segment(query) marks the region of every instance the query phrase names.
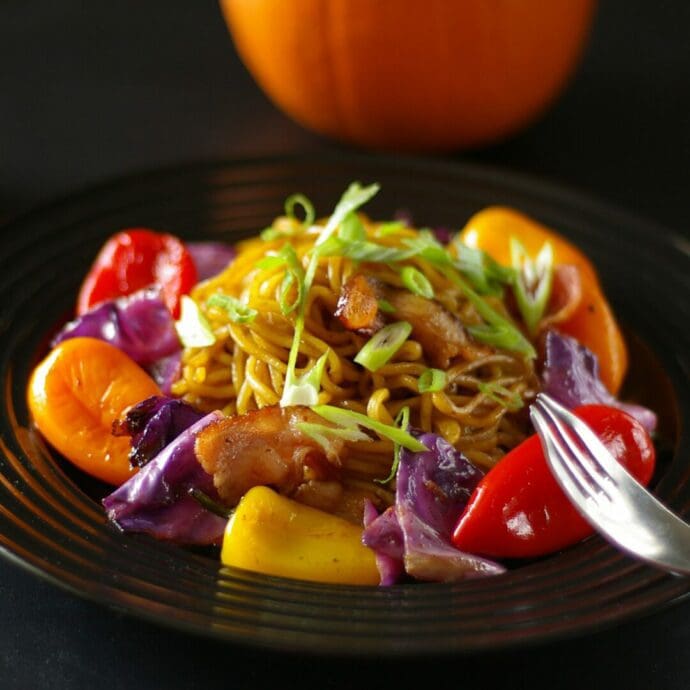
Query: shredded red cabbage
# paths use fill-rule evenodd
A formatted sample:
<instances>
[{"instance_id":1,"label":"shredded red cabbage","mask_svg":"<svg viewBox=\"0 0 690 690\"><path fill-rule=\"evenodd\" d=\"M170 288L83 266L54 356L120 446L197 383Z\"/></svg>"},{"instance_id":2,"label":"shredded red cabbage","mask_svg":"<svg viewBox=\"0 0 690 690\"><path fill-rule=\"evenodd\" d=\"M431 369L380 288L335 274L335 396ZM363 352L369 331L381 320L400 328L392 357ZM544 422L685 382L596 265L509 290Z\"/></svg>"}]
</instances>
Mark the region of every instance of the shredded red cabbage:
<instances>
[{"instance_id":1,"label":"shredded red cabbage","mask_svg":"<svg viewBox=\"0 0 690 690\"><path fill-rule=\"evenodd\" d=\"M416 579L447 582L473 577L503 573L505 569L497 563L462 552L453 546L450 539L455 524L483 473L440 435L411 431L429 450L417 453L402 449L396 480L396 504L372 521L370 509L362 541L376 552L382 585L393 584L402 570Z\"/></svg>"},{"instance_id":2,"label":"shredded red cabbage","mask_svg":"<svg viewBox=\"0 0 690 690\"><path fill-rule=\"evenodd\" d=\"M620 409L637 419L650 434L656 429L657 417L654 412L643 406L619 402L606 388L600 379L598 359L595 354L573 338L554 331L548 331L545 343L545 360L541 378L543 391L565 406L571 409L584 404L601 404Z\"/></svg>"},{"instance_id":3,"label":"shredded red cabbage","mask_svg":"<svg viewBox=\"0 0 690 690\"><path fill-rule=\"evenodd\" d=\"M236 250L234 246L219 242L206 241L208 242L187 242L185 245L191 255L197 271L197 277L200 282L216 275L225 269L234 259L236 255Z\"/></svg>"},{"instance_id":4,"label":"shredded red cabbage","mask_svg":"<svg viewBox=\"0 0 690 690\"><path fill-rule=\"evenodd\" d=\"M198 489L214 501L219 501L212 477L203 470L195 455L194 446L197 434L208 425L222 416L221 412L212 412L195 422L180 434L131 478L102 501L107 514L123 531L143 532L158 538L185 544L206 545L220 543L227 521L202 507L198 501L189 495L189 489Z\"/></svg>"}]
</instances>

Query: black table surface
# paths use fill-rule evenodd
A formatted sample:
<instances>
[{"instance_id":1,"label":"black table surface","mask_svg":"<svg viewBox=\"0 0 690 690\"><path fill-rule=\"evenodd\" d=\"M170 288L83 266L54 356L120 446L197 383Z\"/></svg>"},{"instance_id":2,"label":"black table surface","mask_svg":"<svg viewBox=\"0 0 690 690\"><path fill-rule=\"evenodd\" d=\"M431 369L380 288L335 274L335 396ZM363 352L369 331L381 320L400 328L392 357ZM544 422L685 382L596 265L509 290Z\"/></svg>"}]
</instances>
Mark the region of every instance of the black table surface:
<instances>
[{"instance_id":1,"label":"black table surface","mask_svg":"<svg viewBox=\"0 0 690 690\"><path fill-rule=\"evenodd\" d=\"M125 173L194 160L333 149L335 145L307 132L279 113L258 90L234 53L216 3L211 0L32 1L0 0L0 218L8 218L44 201ZM690 602L594 635L520 651L465 658L394 662L318 660L254 652L156 627L70 595L13 565L0 560L0 688L141 688L244 687L331 688L417 685L417 678L465 687L690 688ZM688 166L690 162L690 6L682 0L608 0L601 6L581 70L559 102L543 119L513 140L486 149L445 156L451 160L474 161L528 173L584 191L689 236Z\"/></svg>"}]
</instances>

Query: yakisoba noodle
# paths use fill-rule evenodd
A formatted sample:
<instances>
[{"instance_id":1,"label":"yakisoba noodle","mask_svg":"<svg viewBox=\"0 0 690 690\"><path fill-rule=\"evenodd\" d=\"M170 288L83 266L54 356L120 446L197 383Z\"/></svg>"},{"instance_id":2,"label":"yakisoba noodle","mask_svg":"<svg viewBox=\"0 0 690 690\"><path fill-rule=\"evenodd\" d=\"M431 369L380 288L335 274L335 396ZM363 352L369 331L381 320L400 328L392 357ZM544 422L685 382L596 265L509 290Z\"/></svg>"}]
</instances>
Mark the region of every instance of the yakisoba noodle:
<instances>
[{"instance_id":1,"label":"yakisoba noodle","mask_svg":"<svg viewBox=\"0 0 690 690\"><path fill-rule=\"evenodd\" d=\"M411 426L441 434L475 463L488 468L524 438L522 418L488 391L498 389L521 400L534 390L535 375L531 359L518 353L492 348L469 339L468 350L447 369L447 385L443 391L419 393L417 380L433 364L412 334L387 364L372 373L352 361L369 337L345 329L334 315L344 283L355 273L361 273L395 287L403 287L398 269L382 263L360 263L340 256L319 258L314 280L306 299L304 332L299 349L298 371L312 367L323 353L329 352L318 401L363 413L386 424L392 424L402 407L409 406ZM223 273L197 286L191 295L207 318L217 341L210 347L184 349L182 378L174 384L173 392L204 411L221 408L228 415L240 415L255 409L280 403L294 331L294 314L283 315L279 298L286 267L257 268L258 262L290 241L304 267L319 236L317 227L303 229L295 218L278 218L272 228L285 236L267 241L257 237L240 243L236 259ZM343 482L378 497L377 504L392 501L392 494L373 480L388 476L393 458L393 443L385 440L352 444L343 462ZM421 271L433 287L435 298L467 327L482 322L478 313L459 288L425 259L414 257L402 262ZM239 298L258 314L248 323L233 323L224 309L207 305L207 300L217 292ZM419 230L400 226L395 232L378 235L380 225L361 217L368 237L387 247L402 247L405 239L419 236ZM498 298L485 298L496 312L507 316L505 305Z\"/></svg>"}]
</instances>

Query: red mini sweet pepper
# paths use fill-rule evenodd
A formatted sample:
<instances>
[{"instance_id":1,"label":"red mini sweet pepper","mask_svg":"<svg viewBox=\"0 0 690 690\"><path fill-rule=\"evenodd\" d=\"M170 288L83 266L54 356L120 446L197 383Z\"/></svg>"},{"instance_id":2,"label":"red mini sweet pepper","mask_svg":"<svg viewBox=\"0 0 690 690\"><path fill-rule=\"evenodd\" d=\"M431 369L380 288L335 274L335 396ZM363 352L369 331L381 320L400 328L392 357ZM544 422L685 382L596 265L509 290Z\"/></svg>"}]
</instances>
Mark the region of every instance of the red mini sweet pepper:
<instances>
[{"instance_id":1,"label":"red mini sweet pepper","mask_svg":"<svg viewBox=\"0 0 690 690\"><path fill-rule=\"evenodd\" d=\"M457 548L467 552L498 558L520 558L541 556L574 544L592 533L592 529L561 490L547 465L539 439L536 433L508 453L477 485L454 531L453 542ZM642 484L647 484L652 476L655 464L655 450L648 433L637 421L619 409L598 405L586 405L573 411L592 428L615 458Z\"/></svg>"},{"instance_id":2,"label":"red mini sweet pepper","mask_svg":"<svg viewBox=\"0 0 690 690\"><path fill-rule=\"evenodd\" d=\"M81 315L100 302L127 295L149 286L159 286L164 303L176 319L179 315L179 304L180 296L189 292L197 280L196 269L191 255L181 240L172 235L140 228L122 231L112 236L102 248L81 287L77 304L77 313Z\"/></svg>"}]
</instances>

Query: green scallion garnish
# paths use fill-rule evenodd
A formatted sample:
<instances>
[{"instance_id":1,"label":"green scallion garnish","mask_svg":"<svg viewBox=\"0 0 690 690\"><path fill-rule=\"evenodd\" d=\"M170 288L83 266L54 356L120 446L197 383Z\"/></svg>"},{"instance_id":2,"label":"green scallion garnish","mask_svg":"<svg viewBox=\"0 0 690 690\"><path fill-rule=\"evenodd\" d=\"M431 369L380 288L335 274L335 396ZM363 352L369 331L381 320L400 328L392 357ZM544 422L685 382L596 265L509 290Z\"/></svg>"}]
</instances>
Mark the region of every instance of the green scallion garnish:
<instances>
[{"instance_id":1,"label":"green scallion garnish","mask_svg":"<svg viewBox=\"0 0 690 690\"><path fill-rule=\"evenodd\" d=\"M301 422L296 425L303 433L311 438L318 443L327 451L330 449L332 438L339 438L346 441L354 442L371 441L370 437L358 428L354 427L331 427L321 424L306 422Z\"/></svg>"},{"instance_id":2,"label":"green scallion garnish","mask_svg":"<svg viewBox=\"0 0 690 690\"><path fill-rule=\"evenodd\" d=\"M278 252L267 256L257 262L257 268L265 270L284 266L286 270L279 291L279 306L283 315L287 315L300 305L306 293L304 281L305 273L292 244L285 244ZM289 294L293 285L296 285L297 294L293 302L289 302Z\"/></svg>"},{"instance_id":3,"label":"green scallion garnish","mask_svg":"<svg viewBox=\"0 0 690 690\"><path fill-rule=\"evenodd\" d=\"M529 332L532 336L536 335L537 328L546 310L551 293L553 278L553 249L550 242L545 242L534 261L528 254L525 248L517 238L511 237L510 243L512 264L516 272L516 277L513 289L518 307Z\"/></svg>"},{"instance_id":4,"label":"green scallion garnish","mask_svg":"<svg viewBox=\"0 0 690 690\"><path fill-rule=\"evenodd\" d=\"M372 430L380 436L386 438L411 451L416 452L427 450L424 445L405 430L374 420L363 414L329 405L315 405L312 410L328 421L346 428L356 428L360 426Z\"/></svg>"},{"instance_id":5,"label":"green scallion garnish","mask_svg":"<svg viewBox=\"0 0 690 690\"><path fill-rule=\"evenodd\" d=\"M454 264L458 270L470 283L473 288L481 295L501 296L503 292L503 286L512 284L515 277L515 272L513 268L503 266L498 263L482 250L469 247L457 239L453 244L457 254Z\"/></svg>"},{"instance_id":6,"label":"green scallion garnish","mask_svg":"<svg viewBox=\"0 0 690 690\"><path fill-rule=\"evenodd\" d=\"M418 389L420 393L434 392L438 392L444 389L447 383L447 376L445 372L439 369L433 368L427 368L420 376L418 380Z\"/></svg>"},{"instance_id":7,"label":"green scallion garnish","mask_svg":"<svg viewBox=\"0 0 690 690\"><path fill-rule=\"evenodd\" d=\"M230 321L241 324L250 323L256 318L258 312L234 297L220 293L216 293L208 299L207 304L210 307L217 307L225 311Z\"/></svg>"},{"instance_id":8,"label":"green scallion garnish","mask_svg":"<svg viewBox=\"0 0 690 690\"><path fill-rule=\"evenodd\" d=\"M294 220L299 220L295 213L295 207L300 206L304 212L304 218L301 222L302 227L306 229L313 225L316 217L314 207L312 203L304 194L297 193L287 197L284 206L286 216Z\"/></svg>"},{"instance_id":9,"label":"green scallion garnish","mask_svg":"<svg viewBox=\"0 0 690 690\"><path fill-rule=\"evenodd\" d=\"M413 266L404 266L399 273L404 286L411 292L416 295L429 299L434 299L434 293L433 287L428 279L423 273Z\"/></svg>"},{"instance_id":10,"label":"green scallion garnish","mask_svg":"<svg viewBox=\"0 0 690 690\"><path fill-rule=\"evenodd\" d=\"M394 313L396 310L394 306L388 301L384 299L378 299L378 307L382 312L387 313Z\"/></svg>"},{"instance_id":11,"label":"green scallion garnish","mask_svg":"<svg viewBox=\"0 0 690 690\"><path fill-rule=\"evenodd\" d=\"M184 347L206 347L212 345L217 341L208 321L194 300L187 295L183 295L180 301L181 311L179 320L175 322L175 328L181 342Z\"/></svg>"},{"instance_id":12,"label":"green scallion garnish","mask_svg":"<svg viewBox=\"0 0 690 690\"><path fill-rule=\"evenodd\" d=\"M408 338L412 330L412 326L407 322L401 321L388 324L374 334L371 338L361 349L353 360L371 372L377 371L391 359Z\"/></svg>"},{"instance_id":13,"label":"green scallion garnish","mask_svg":"<svg viewBox=\"0 0 690 690\"><path fill-rule=\"evenodd\" d=\"M374 482L382 485L386 485L395 478L400 463L401 453L401 445L395 442L394 447L393 462L388 476L384 479L374 479ZM399 428L406 432L409 427L410 411L409 406L404 406L399 412L394 421L395 425Z\"/></svg>"},{"instance_id":14,"label":"green scallion garnish","mask_svg":"<svg viewBox=\"0 0 690 690\"><path fill-rule=\"evenodd\" d=\"M367 238L366 231L362 222L355 212L351 212L343 219L338 231L338 237L345 242L358 242L365 241Z\"/></svg>"},{"instance_id":15,"label":"green scallion garnish","mask_svg":"<svg viewBox=\"0 0 690 690\"><path fill-rule=\"evenodd\" d=\"M501 406L511 411L516 411L520 409L524 406L524 402L519 394L496 382L479 382L478 387L479 391Z\"/></svg>"}]
</instances>

